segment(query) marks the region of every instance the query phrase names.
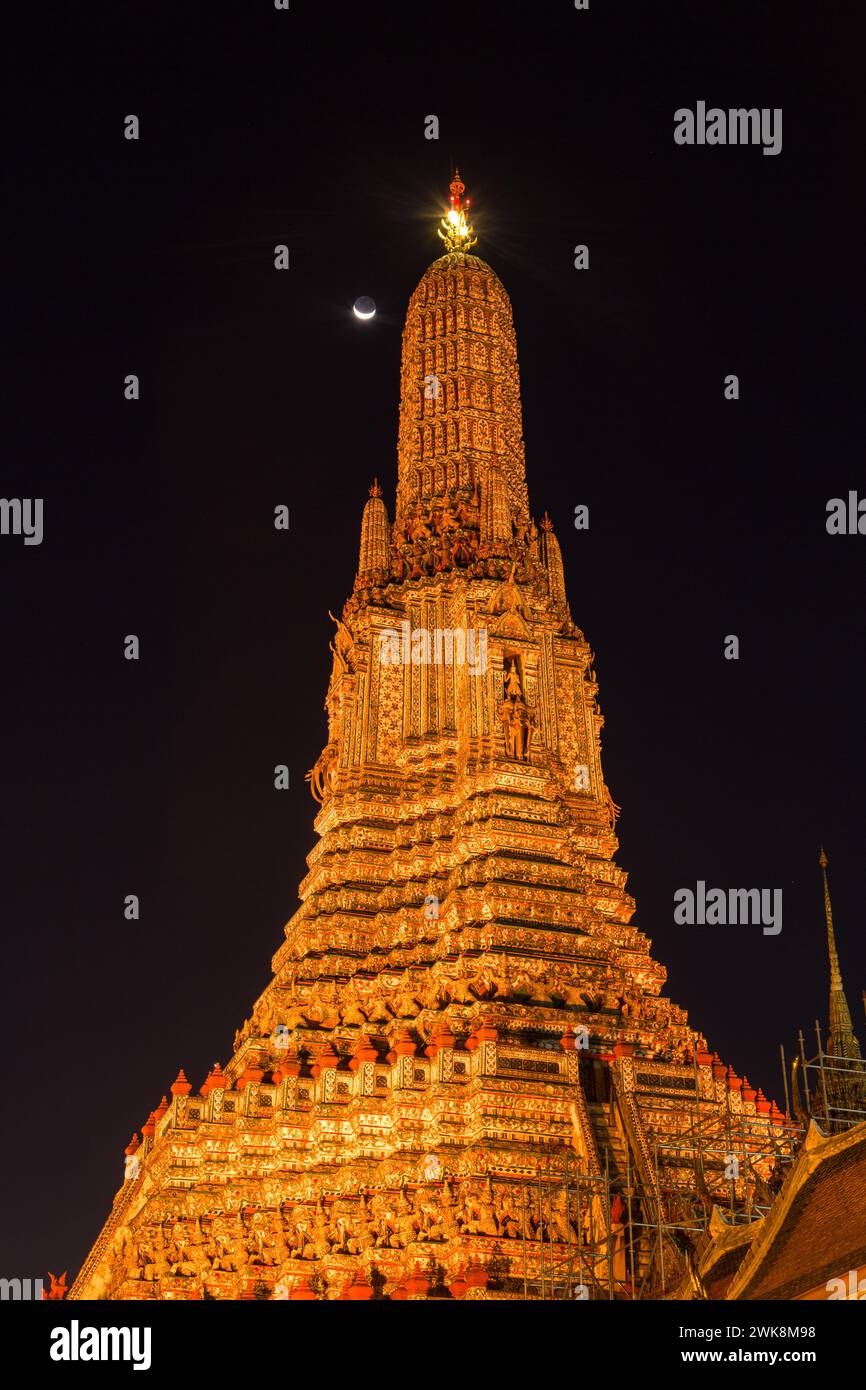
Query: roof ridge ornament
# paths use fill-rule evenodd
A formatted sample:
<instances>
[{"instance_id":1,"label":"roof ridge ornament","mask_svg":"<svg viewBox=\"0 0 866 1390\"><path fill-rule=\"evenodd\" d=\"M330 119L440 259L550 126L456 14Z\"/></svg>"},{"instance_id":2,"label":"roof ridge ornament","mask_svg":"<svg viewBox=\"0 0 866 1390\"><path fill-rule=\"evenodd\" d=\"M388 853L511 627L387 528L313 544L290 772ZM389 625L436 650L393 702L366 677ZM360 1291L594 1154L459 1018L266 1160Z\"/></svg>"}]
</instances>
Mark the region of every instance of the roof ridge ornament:
<instances>
[{"instance_id":1,"label":"roof ridge ornament","mask_svg":"<svg viewBox=\"0 0 866 1390\"><path fill-rule=\"evenodd\" d=\"M447 252L465 252L478 242L473 227L467 220L466 211L471 205L471 199L462 200L462 196L465 191L465 186L460 177L459 170L455 167L454 176L450 184L450 208L443 218L437 231L440 238L445 244Z\"/></svg>"}]
</instances>

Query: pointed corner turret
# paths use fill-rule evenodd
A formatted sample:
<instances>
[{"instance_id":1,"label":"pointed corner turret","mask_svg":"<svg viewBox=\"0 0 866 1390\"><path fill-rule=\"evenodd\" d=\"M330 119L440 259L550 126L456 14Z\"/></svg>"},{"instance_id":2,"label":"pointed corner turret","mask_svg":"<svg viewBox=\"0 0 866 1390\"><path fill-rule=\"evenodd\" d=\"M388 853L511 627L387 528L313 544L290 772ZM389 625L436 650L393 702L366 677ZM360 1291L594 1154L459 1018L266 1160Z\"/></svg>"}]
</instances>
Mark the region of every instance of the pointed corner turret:
<instances>
[{"instance_id":1,"label":"pointed corner turret","mask_svg":"<svg viewBox=\"0 0 866 1390\"><path fill-rule=\"evenodd\" d=\"M388 574L390 533L388 516L378 479L374 478L369 490L369 498L365 505L362 517L360 549L357 584L385 582Z\"/></svg>"}]
</instances>

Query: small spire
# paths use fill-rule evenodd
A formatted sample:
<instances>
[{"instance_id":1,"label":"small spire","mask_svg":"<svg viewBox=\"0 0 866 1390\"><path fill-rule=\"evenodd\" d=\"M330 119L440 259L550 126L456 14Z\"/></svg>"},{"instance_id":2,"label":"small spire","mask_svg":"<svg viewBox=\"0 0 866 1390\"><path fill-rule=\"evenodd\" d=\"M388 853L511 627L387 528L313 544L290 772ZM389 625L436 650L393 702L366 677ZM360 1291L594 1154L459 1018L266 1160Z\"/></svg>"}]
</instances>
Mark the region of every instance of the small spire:
<instances>
[{"instance_id":1,"label":"small spire","mask_svg":"<svg viewBox=\"0 0 866 1390\"><path fill-rule=\"evenodd\" d=\"M570 622L570 614L568 606L561 549L555 535L552 522L546 511L541 522L541 532L539 550L539 557L546 573L548 593L553 604L563 617L567 615Z\"/></svg>"},{"instance_id":2,"label":"small spire","mask_svg":"<svg viewBox=\"0 0 866 1390\"><path fill-rule=\"evenodd\" d=\"M861 1058L860 1047L854 1031L850 1011L844 989L839 962L834 929L827 871L828 860L822 845L819 856L819 862L822 872L825 915L827 931L830 972L829 1029L827 1052L839 1057Z\"/></svg>"},{"instance_id":3,"label":"small spire","mask_svg":"<svg viewBox=\"0 0 866 1390\"><path fill-rule=\"evenodd\" d=\"M455 167L454 176L450 185L450 208L442 219L438 231L438 235L444 243L448 252L466 251L478 241L474 229L467 219L466 212L471 205L471 200L467 198L464 203L462 196L465 191L465 186L460 177L459 170Z\"/></svg>"},{"instance_id":4,"label":"small spire","mask_svg":"<svg viewBox=\"0 0 866 1390\"><path fill-rule=\"evenodd\" d=\"M389 559L390 528L385 504L382 498L382 489L376 477L369 489L369 497L364 507L362 518L358 574L356 580L356 588L359 583L383 582L387 575Z\"/></svg>"},{"instance_id":5,"label":"small spire","mask_svg":"<svg viewBox=\"0 0 866 1390\"><path fill-rule=\"evenodd\" d=\"M819 857L819 864L822 870L824 901L825 915L828 937L828 947L830 962L830 970L831 990L842 988L842 982L835 938L827 873L828 860L822 845Z\"/></svg>"}]
</instances>

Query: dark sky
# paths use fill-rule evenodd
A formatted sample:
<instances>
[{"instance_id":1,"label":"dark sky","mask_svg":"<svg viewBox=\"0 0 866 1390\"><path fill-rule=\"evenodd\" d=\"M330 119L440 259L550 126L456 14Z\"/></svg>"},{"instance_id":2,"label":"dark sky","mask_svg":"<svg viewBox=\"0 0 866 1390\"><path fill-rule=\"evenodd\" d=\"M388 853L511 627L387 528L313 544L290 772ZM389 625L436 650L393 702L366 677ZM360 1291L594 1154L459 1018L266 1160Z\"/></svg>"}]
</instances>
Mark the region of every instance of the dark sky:
<instances>
[{"instance_id":1,"label":"dark sky","mask_svg":"<svg viewBox=\"0 0 866 1390\"><path fill-rule=\"evenodd\" d=\"M622 808L620 860L673 997L736 1070L781 1100L778 1048L826 1017L827 971L817 847L827 846L843 973L863 1043L864 927L863 601L866 537L826 535L826 500L866 486L863 458L862 260L861 38L817 4L590 4L331 4L294 0L288 14L251 0L238 4L41 6L13 33L6 113L5 219L9 357L2 495L44 497L45 539L39 548L2 536L2 893L5 1044L3 1275L27 1277L79 1267L122 1178L122 1149L182 1067L198 1085L267 981L312 843L314 805L303 778L324 745L330 620L352 588L362 505L377 474L393 515L401 327L409 294L439 249L434 230L456 158L473 199L479 247L510 291L518 334L530 498L536 516L549 509L562 544L572 611L598 654L607 781ZM783 149L676 147L672 113L695 103L783 108ZM784 889L783 931L673 925L673 893L696 884ZM361 326L349 312L360 293L377 300L378 319ZM125 373L141 375L142 401L123 402ZM291 271L273 271L273 245L290 245ZM290 534L273 531L275 504L291 507ZM274 764L291 766L291 791L273 790ZM141 635L142 660L123 660L125 634ZM141 921L124 921L125 894L141 895ZM140 115L141 141L122 139L126 114ZM723 377L739 374L741 400L723 400ZM590 271L573 270L575 244L590 245ZM722 659L727 633L740 635L741 660ZM590 506L589 532L572 527L577 504ZM440 117L439 142L423 138L429 113Z\"/></svg>"}]
</instances>

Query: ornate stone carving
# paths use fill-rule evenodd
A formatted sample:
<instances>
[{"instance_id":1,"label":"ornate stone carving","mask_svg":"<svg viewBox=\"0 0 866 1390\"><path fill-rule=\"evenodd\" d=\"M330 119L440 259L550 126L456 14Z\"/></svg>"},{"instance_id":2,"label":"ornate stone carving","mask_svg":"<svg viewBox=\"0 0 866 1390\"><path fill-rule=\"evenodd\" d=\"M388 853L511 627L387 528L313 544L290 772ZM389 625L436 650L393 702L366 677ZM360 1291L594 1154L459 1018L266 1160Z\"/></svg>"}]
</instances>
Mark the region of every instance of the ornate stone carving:
<instances>
[{"instance_id":1,"label":"ornate stone carving","mask_svg":"<svg viewBox=\"0 0 866 1390\"><path fill-rule=\"evenodd\" d=\"M307 776L320 808L299 902L273 960L273 977L235 1037L232 1053L194 1092L184 1078L144 1128L139 1177L123 1186L72 1290L72 1297L160 1298L342 1295L345 1285L390 1297L419 1297L439 1277L467 1297L516 1297L579 1244L587 1269L607 1286L607 1225L620 1271L626 1229L620 1208L601 1210L598 1184L580 1213L557 1176L566 1161L599 1182L605 1129L596 1111L614 1102L632 1162L651 1192L653 1159L697 1102L706 1116L747 1116L763 1154L785 1151L785 1140L752 1100L728 1105L726 1082L700 1064L697 1092L686 1015L661 994L665 976L636 927L624 872L614 863L616 807L604 781L592 654L567 612L561 554L548 522L532 522L525 479L516 349L507 294L488 265L456 248L430 266L410 302L403 345L396 515L392 529L377 485L364 508L357 583L333 634L326 747ZM401 625L413 630L485 631L485 662L405 659ZM382 632L400 633L397 662L380 661ZM674 1170L684 1198L695 1195L694 1173ZM178 987L203 988L199 976Z\"/></svg>"}]
</instances>

